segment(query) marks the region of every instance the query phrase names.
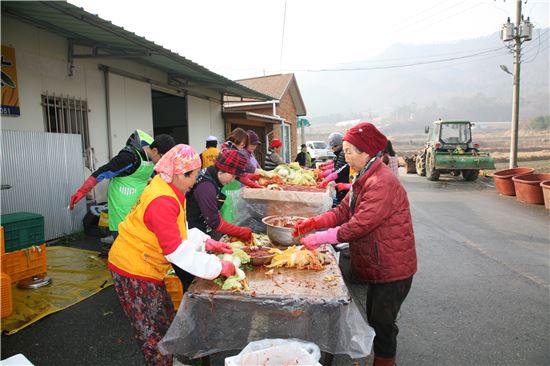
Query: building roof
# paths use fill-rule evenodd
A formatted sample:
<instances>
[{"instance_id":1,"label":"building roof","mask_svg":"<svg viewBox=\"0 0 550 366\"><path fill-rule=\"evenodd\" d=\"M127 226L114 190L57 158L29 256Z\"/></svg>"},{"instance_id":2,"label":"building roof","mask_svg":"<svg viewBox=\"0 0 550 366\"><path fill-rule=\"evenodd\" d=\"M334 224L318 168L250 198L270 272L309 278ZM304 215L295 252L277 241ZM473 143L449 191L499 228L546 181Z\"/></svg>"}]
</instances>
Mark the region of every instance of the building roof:
<instances>
[{"instance_id":1,"label":"building roof","mask_svg":"<svg viewBox=\"0 0 550 366\"><path fill-rule=\"evenodd\" d=\"M91 47L93 54L85 55L75 55L74 57L100 57L111 58L116 57L125 58L167 72L170 81L178 83L181 88L203 87L215 90L229 96L266 100L271 99L270 96L228 79L165 48L99 17L64 1L2 1L1 6L2 15L6 14L33 25L64 37L69 40L69 44Z\"/></svg>"},{"instance_id":2,"label":"building roof","mask_svg":"<svg viewBox=\"0 0 550 366\"><path fill-rule=\"evenodd\" d=\"M238 83L242 85L272 97L272 99L281 100L286 93L289 92L296 108L297 114L299 116L306 116L306 109L294 74L290 73L291 74L279 74L260 77L237 80ZM226 97L224 101L230 102L229 106L233 105L233 103L242 103L247 101L244 99Z\"/></svg>"}]
</instances>

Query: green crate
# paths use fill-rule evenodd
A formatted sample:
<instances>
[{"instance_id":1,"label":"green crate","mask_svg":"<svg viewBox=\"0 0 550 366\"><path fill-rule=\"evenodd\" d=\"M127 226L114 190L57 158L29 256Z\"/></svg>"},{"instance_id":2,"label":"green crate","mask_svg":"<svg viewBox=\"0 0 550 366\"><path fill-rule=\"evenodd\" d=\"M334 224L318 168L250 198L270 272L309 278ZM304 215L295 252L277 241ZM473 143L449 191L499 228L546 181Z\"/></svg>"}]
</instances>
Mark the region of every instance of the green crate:
<instances>
[{"instance_id":1,"label":"green crate","mask_svg":"<svg viewBox=\"0 0 550 366\"><path fill-rule=\"evenodd\" d=\"M11 252L37 245L44 243L44 217L40 214L25 212L18 212L16 213L0 215L0 223L4 228L5 252Z\"/></svg>"}]
</instances>

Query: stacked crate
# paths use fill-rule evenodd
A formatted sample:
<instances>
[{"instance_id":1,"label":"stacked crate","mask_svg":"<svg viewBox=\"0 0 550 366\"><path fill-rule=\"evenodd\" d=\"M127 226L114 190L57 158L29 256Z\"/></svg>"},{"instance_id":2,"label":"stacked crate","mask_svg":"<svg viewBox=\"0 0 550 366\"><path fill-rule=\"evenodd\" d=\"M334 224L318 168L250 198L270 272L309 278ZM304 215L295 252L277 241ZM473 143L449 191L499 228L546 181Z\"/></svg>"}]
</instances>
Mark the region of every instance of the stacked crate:
<instances>
[{"instance_id":1,"label":"stacked crate","mask_svg":"<svg viewBox=\"0 0 550 366\"><path fill-rule=\"evenodd\" d=\"M3 228L3 236L1 258L2 271L11 277L11 282L13 283L23 279L42 274L47 271L46 248L44 241L44 220L43 216L38 214L25 212L19 212L10 214L0 215L0 223Z\"/></svg>"}]
</instances>

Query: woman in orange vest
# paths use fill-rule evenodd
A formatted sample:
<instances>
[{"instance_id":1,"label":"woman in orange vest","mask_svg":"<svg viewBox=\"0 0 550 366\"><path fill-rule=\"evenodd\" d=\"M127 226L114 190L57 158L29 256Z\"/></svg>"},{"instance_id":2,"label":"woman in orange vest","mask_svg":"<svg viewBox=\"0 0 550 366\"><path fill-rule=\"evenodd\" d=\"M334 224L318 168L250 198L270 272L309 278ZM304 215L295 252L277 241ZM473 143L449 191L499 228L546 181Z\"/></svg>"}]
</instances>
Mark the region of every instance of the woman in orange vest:
<instances>
[{"instance_id":1,"label":"woman in orange vest","mask_svg":"<svg viewBox=\"0 0 550 366\"><path fill-rule=\"evenodd\" d=\"M173 319L174 307L163 281L167 272L172 266L176 266L196 276L207 279L213 279L219 276L229 277L235 273L235 267L231 262L221 260L214 255L206 252L232 253L231 247L227 244L215 241L196 228L187 230L185 207L185 194L194 185L201 166L200 156L188 145L179 144L166 153L155 166L157 174L143 192L137 203L119 226L119 234L109 253L108 266L111 271L115 288L120 304L134 331L147 365L172 365L172 355L161 355L156 344L163 338Z\"/></svg>"}]
</instances>

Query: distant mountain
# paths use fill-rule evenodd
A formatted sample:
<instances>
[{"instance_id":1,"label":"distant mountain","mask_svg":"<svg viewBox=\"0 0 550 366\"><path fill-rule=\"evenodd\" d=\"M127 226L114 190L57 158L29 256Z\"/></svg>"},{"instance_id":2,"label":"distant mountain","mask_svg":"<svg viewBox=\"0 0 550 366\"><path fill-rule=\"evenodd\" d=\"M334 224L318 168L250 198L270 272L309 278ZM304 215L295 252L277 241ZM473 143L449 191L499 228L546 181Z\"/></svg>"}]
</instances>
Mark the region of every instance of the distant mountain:
<instances>
[{"instance_id":1,"label":"distant mountain","mask_svg":"<svg viewBox=\"0 0 550 366\"><path fill-rule=\"evenodd\" d=\"M513 56L500 39L499 33L490 36L441 44L419 45L395 44L378 57L360 62L335 66L334 69L382 67L396 65L425 63L438 60L455 58L451 61L432 63L410 67L347 71L296 73L296 77L308 111L308 117L314 125L326 125L345 120L378 118L385 123L402 127L422 125L437 118L468 119L475 121L505 121L511 119L512 76L504 72L498 65L506 65L509 70L513 71ZM520 120L549 114L549 28L536 30L532 41L525 43L521 77L521 96Z\"/></svg>"}]
</instances>

